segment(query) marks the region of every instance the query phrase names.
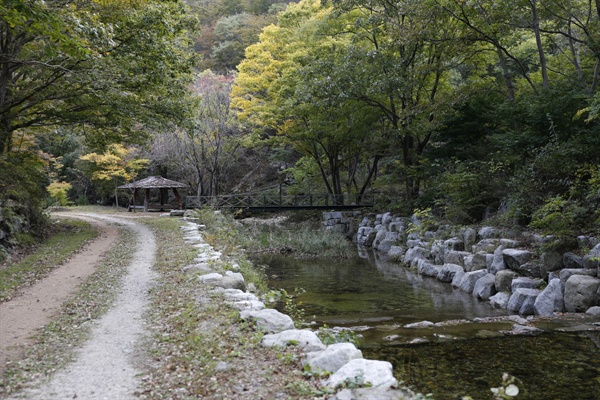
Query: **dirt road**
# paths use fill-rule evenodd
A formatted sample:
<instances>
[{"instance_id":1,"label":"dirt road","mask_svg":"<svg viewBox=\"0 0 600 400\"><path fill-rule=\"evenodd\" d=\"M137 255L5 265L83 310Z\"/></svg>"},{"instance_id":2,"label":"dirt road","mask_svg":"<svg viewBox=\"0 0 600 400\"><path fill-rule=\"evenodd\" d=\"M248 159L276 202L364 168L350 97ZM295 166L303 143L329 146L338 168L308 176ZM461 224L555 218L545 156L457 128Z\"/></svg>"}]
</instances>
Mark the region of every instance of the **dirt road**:
<instances>
[{"instance_id":1,"label":"dirt road","mask_svg":"<svg viewBox=\"0 0 600 400\"><path fill-rule=\"evenodd\" d=\"M113 224L123 225L136 234L136 251L130 264L115 304L100 320L96 321L89 340L79 351L75 362L36 389L17 394L12 398L41 399L70 399L74 398L97 399L125 399L134 398L134 393L138 386L137 375L134 359L135 346L145 333L142 316L148 301L148 290L153 285L154 275L151 269L155 259L156 245L152 232L144 225L122 218L88 214L68 214L68 216L85 219L97 225L101 231L100 237L67 263L59 268L51 275L0 308L1 322L0 339L2 353L14 357L27 345L27 338L37 328L49 322L62 303L94 269L103 254L114 245L119 231ZM4 352L10 346L16 346L18 351Z\"/></svg>"}]
</instances>

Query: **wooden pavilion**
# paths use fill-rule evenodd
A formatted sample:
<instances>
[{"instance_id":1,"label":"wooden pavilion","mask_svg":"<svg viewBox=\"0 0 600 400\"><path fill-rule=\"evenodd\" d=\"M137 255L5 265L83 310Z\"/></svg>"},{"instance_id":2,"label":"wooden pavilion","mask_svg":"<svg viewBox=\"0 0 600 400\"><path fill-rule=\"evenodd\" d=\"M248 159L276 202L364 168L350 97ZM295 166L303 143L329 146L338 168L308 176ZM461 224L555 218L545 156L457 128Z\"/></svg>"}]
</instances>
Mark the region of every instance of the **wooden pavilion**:
<instances>
[{"instance_id":1,"label":"wooden pavilion","mask_svg":"<svg viewBox=\"0 0 600 400\"><path fill-rule=\"evenodd\" d=\"M120 189L128 189L132 190L132 199L129 206L129 212L138 208L142 209L142 206L136 206L136 197L138 190L143 189L144 191L144 198L143 209L146 213L150 209L163 211L169 209L182 209L183 205L180 194L177 189L187 188L187 185L179 182L156 176L151 176L144 179L117 187ZM159 190L160 200L159 204L150 204L150 190ZM173 203L168 202L170 188L173 192L175 199Z\"/></svg>"}]
</instances>

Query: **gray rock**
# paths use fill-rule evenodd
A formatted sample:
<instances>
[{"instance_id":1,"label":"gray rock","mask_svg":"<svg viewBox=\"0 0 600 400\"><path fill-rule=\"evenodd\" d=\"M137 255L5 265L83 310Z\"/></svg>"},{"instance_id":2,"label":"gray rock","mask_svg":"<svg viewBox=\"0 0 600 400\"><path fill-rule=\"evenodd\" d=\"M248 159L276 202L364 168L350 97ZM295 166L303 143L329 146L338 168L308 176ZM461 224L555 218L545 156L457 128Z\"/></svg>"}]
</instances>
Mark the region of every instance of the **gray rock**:
<instances>
[{"instance_id":1,"label":"gray rock","mask_svg":"<svg viewBox=\"0 0 600 400\"><path fill-rule=\"evenodd\" d=\"M518 277L513 279L511 285L511 291L514 292L518 289L522 288L535 289L539 289L544 283L544 281L540 279L536 279L527 277Z\"/></svg>"},{"instance_id":2,"label":"gray rock","mask_svg":"<svg viewBox=\"0 0 600 400\"><path fill-rule=\"evenodd\" d=\"M446 251L445 256L444 263L447 263L460 265L464 267L465 266L464 259L467 256L471 255L471 253L462 251Z\"/></svg>"},{"instance_id":3,"label":"gray rock","mask_svg":"<svg viewBox=\"0 0 600 400\"><path fill-rule=\"evenodd\" d=\"M417 269L419 274L420 274L427 277L432 277L436 278L441 270L443 266L436 266L425 260L419 260L418 263Z\"/></svg>"},{"instance_id":4,"label":"gray rock","mask_svg":"<svg viewBox=\"0 0 600 400\"><path fill-rule=\"evenodd\" d=\"M463 251L465 250L464 241L460 239L455 237L444 241L444 245L447 251Z\"/></svg>"},{"instance_id":5,"label":"gray rock","mask_svg":"<svg viewBox=\"0 0 600 400\"><path fill-rule=\"evenodd\" d=\"M600 306L594 306L592 307L591 307L586 311L586 315L587 314L595 316L600 316Z\"/></svg>"},{"instance_id":6,"label":"gray rock","mask_svg":"<svg viewBox=\"0 0 600 400\"><path fill-rule=\"evenodd\" d=\"M597 244L590 252L583 257L583 264L584 268L589 269L600 269L600 244Z\"/></svg>"},{"instance_id":7,"label":"gray rock","mask_svg":"<svg viewBox=\"0 0 600 400\"><path fill-rule=\"evenodd\" d=\"M249 310L262 310L266 308L264 304L260 301L244 300L242 301L236 301L232 303L231 302L232 307L240 311Z\"/></svg>"},{"instance_id":8,"label":"gray rock","mask_svg":"<svg viewBox=\"0 0 600 400\"><path fill-rule=\"evenodd\" d=\"M565 283L571 276L576 275L584 275L594 277L596 276L596 271L592 269L562 269L560 272L559 276L562 282Z\"/></svg>"},{"instance_id":9,"label":"gray rock","mask_svg":"<svg viewBox=\"0 0 600 400\"><path fill-rule=\"evenodd\" d=\"M477 281L488 273L484 270L480 270L478 271L466 272L463 277L460 284L459 289L469 294L473 293L474 288Z\"/></svg>"},{"instance_id":10,"label":"gray rock","mask_svg":"<svg viewBox=\"0 0 600 400\"><path fill-rule=\"evenodd\" d=\"M480 241L477 244L472 246L472 250L474 253L479 252L492 253L498 247L499 243L499 239L484 239Z\"/></svg>"},{"instance_id":11,"label":"gray rock","mask_svg":"<svg viewBox=\"0 0 600 400\"><path fill-rule=\"evenodd\" d=\"M517 273L511 270L506 269L498 272L495 276L496 277L495 284L497 291L502 292L512 292L512 282L518 275Z\"/></svg>"},{"instance_id":12,"label":"gray rock","mask_svg":"<svg viewBox=\"0 0 600 400\"><path fill-rule=\"evenodd\" d=\"M547 251L541 254L540 260L542 267L542 276L546 276L550 272L559 270L563 268L563 257L559 252L555 251Z\"/></svg>"},{"instance_id":13,"label":"gray rock","mask_svg":"<svg viewBox=\"0 0 600 400\"><path fill-rule=\"evenodd\" d=\"M582 257L570 252L563 254L563 262L564 268L569 269L578 269L583 268L583 259Z\"/></svg>"},{"instance_id":14,"label":"gray rock","mask_svg":"<svg viewBox=\"0 0 600 400\"><path fill-rule=\"evenodd\" d=\"M494 251L493 255L493 259L490 269L489 267L489 272L495 274L496 274L500 271L504 270L508 268L505 262L504 263L504 258L502 253L505 248L502 246L498 246Z\"/></svg>"},{"instance_id":15,"label":"gray rock","mask_svg":"<svg viewBox=\"0 0 600 400\"><path fill-rule=\"evenodd\" d=\"M300 330L293 329L289 330L285 330L278 333L265 335L260 344L266 347L285 347L289 345L297 346L305 352L316 352L325 350L326 346L321 341L314 332L307 330Z\"/></svg>"},{"instance_id":16,"label":"gray rock","mask_svg":"<svg viewBox=\"0 0 600 400\"><path fill-rule=\"evenodd\" d=\"M522 265L519 268L515 269L517 272L525 276L538 278L542 276L542 266L540 262L536 260L536 261L529 262Z\"/></svg>"},{"instance_id":17,"label":"gray rock","mask_svg":"<svg viewBox=\"0 0 600 400\"><path fill-rule=\"evenodd\" d=\"M492 273L488 273L476 281L473 291L473 296L481 300L487 300L491 297L497 293L495 286L495 277Z\"/></svg>"},{"instance_id":18,"label":"gray rock","mask_svg":"<svg viewBox=\"0 0 600 400\"><path fill-rule=\"evenodd\" d=\"M407 264L413 265L413 261L415 260L422 259L426 259L430 256L430 251L428 249L421 247L415 247L408 249L404 257L404 263Z\"/></svg>"},{"instance_id":19,"label":"gray rock","mask_svg":"<svg viewBox=\"0 0 600 400\"><path fill-rule=\"evenodd\" d=\"M404 254L404 247L400 246L391 246L388 252L388 257L395 260L400 260Z\"/></svg>"},{"instance_id":20,"label":"gray rock","mask_svg":"<svg viewBox=\"0 0 600 400\"><path fill-rule=\"evenodd\" d=\"M462 267L461 266L461 270L457 270L452 280L451 285L454 288L459 288L466 273L462 269Z\"/></svg>"},{"instance_id":21,"label":"gray rock","mask_svg":"<svg viewBox=\"0 0 600 400\"><path fill-rule=\"evenodd\" d=\"M345 364L354 359L358 359L363 358L361 351L356 348L352 343L337 343L328 346L324 350L307 354L307 358L303 362L304 365L309 364L312 371L325 371L336 372Z\"/></svg>"},{"instance_id":22,"label":"gray rock","mask_svg":"<svg viewBox=\"0 0 600 400\"><path fill-rule=\"evenodd\" d=\"M501 292L497 293L489 299L490 303L494 308L501 309L506 309L510 298L509 294L505 292Z\"/></svg>"},{"instance_id":23,"label":"gray rock","mask_svg":"<svg viewBox=\"0 0 600 400\"><path fill-rule=\"evenodd\" d=\"M393 217L390 212L387 212L383 214L382 219L382 225L389 229L389 224L393 221Z\"/></svg>"},{"instance_id":24,"label":"gray rock","mask_svg":"<svg viewBox=\"0 0 600 400\"><path fill-rule=\"evenodd\" d=\"M501 232L499 229L492 227L483 227L479 230L478 234L481 239L499 238L501 236Z\"/></svg>"},{"instance_id":25,"label":"gray rock","mask_svg":"<svg viewBox=\"0 0 600 400\"><path fill-rule=\"evenodd\" d=\"M600 279L584 275L573 275L565 282L564 300L566 312L586 312L591 307L599 305L598 292L600 288Z\"/></svg>"},{"instance_id":26,"label":"gray rock","mask_svg":"<svg viewBox=\"0 0 600 400\"><path fill-rule=\"evenodd\" d=\"M470 249L476 242L477 238L477 232L475 229L471 228L466 228L463 235L464 248L466 249Z\"/></svg>"},{"instance_id":27,"label":"gray rock","mask_svg":"<svg viewBox=\"0 0 600 400\"><path fill-rule=\"evenodd\" d=\"M435 326L435 323L434 323L430 321L421 321L419 322L408 324L405 325L404 328L415 329L428 328Z\"/></svg>"},{"instance_id":28,"label":"gray rock","mask_svg":"<svg viewBox=\"0 0 600 400\"><path fill-rule=\"evenodd\" d=\"M555 312L564 312L564 284L558 279L554 279L549 282L547 287L539 294L534 303L534 310L536 315L547 316L551 316Z\"/></svg>"},{"instance_id":29,"label":"gray rock","mask_svg":"<svg viewBox=\"0 0 600 400\"><path fill-rule=\"evenodd\" d=\"M452 264L444 264L438 274L437 279L442 282L448 283L452 282L456 273L460 272L464 273L463 269L460 265Z\"/></svg>"},{"instance_id":30,"label":"gray rock","mask_svg":"<svg viewBox=\"0 0 600 400\"><path fill-rule=\"evenodd\" d=\"M595 237L587 236L583 236L583 235L577 237L577 241L579 249L592 248L599 244L600 243L600 239Z\"/></svg>"},{"instance_id":31,"label":"gray rock","mask_svg":"<svg viewBox=\"0 0 600 400\"><path fill-rule=\"evenodd\" d=\"M443 243L444 242L440 240L436 240L432 243L431 250L431 257L433 258L433 262L436 264L443 264L444 262L446 249Z\"/></svg>"},{"instance_id":32,"label":"gray rock","mask_svg":"<svg viewBox=\"0 0 600 400\"><path fill-rule=\"evenodd\" d=\"M507 309L511 312L517 313L521 315L533 315L535 312L534 307L535 301L541 291L537 289L532 289L520 288L515 291L511 296L507 305Z\"/></svg>"},{"instance_id":33,"label":"gray rock","mask_svg":"<svg viewBox=\"0 0 600 400\"><path fill-rule=\"evenodd\" d=\"M198 281L205 284L213 284L222 280L224 276L218 273L208 273L210 274L206 274L198 276Z\"/></svg>"},{"instance_id":34,"label":"gray rock","mask_svg":"<svg viewBox=\"0 0 600 400\"><path fill-rule=\"evenodd\" d=\"M372 247L377 250L379 249L379 246L382 241L386 239L385 238L388 232L387 229L380 229L377 233L375 238L373 242L372 243Z\"/></svg>"},{"instance_id":35,"label":"gray rock","mask_svg":"<svg viewBox=\"0 0 600 400\"><path fill-rule=\"evenodd\" d=\"M521 266L526 263L532 258L534 254L530 251L517 249L504 249L502 252L503 257L505 262L508 267L513 270L518 271Z\"/></svg>"},{"instance_id":36,"label":"gray rock","mask_svg":"<svg viewBox=\"0 0 600 400\"><path fill-rule=\"evenodd\" d=\"M478 253L468 256L467 255L464 259L465 271L469 272L483 269L487 269L487 254L483 252L478 252Z\"/></svg>"},{"instance_id":37,"label":"gray rock","mask_svg":"<svg viewBox=\"0 0 600 400\"><path fill-rule=\"evenodd\" d=\"M289 316L281 313L274 309L266 309L262 310L245 310L240 313L240 318L243 320L254 320L258 329L259 330L266 333L276 333L295 328L293 322Z\"/></svg>"},{"instance_id":38,"label":"gray rock","mask_svg":"<svg viewBox=\"0 0 600 400\"><path fill-rule=\"evenodd\" d=\"M417 395L409 389L405 387L399 389L395 389L390 387L372 387L368 388L362 388L348 389L348 388L341 390L331 397L328 397L329 400L401 400L418 399Z\"/></svg>"},{"instance_id":39,"label":"gray rock","mask_svg":"<svg viewBox=\"0 0 600 400\"><path fill-rule=\"evenodd\" d=\"M511 239L502 238L501 240L500 238L500 245L506 248L511 248L513 249L521 246L521 243L518 241Z\"/></svg>"},{"instance_id":40,"label":"gray rock","mask_svg":"<svg viewBox=\"0 0 600 400\"><path fill-rule=\"evenodd\" d=\"M396 387L398 383L393 376L391 363L384 361L368 360L362 359L354 359L348 362L332 375L325 381L325 386L329 388L336 388L348 383L361 384L371 383L371 387Z\"/></svg>"},{"instance_id":41,"label":"gray rock","mask_svg":"<svg viewBox=\"0 0 600 400\"><path fill-rule=\"evenodd\" d=\"M225 276L219 281L216 281L212 283L214 286L218 286L227 289L238 289L244 291L246 290L245 282L242 274L229 271L227 271Z\"/></svg>"}]
</instances>

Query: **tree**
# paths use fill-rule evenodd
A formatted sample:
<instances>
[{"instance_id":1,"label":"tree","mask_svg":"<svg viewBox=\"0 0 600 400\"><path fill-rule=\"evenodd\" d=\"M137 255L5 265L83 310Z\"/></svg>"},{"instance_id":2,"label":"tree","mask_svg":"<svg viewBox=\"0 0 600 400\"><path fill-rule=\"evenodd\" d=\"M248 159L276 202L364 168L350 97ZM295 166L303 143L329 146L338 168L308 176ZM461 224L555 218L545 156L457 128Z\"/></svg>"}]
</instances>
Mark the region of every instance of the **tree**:
<instances>
[{"instance_id":1,"label":"tree","mask_svg":"<svg viewBox=\"0 0 600 400\"><path fill-rule=\"evenodd\" d=\"M233 76L218 75L206 70L199 76L192 89L198 98L193 126L187 129L182 129L166 134L157 136L155 140L154 149L151 154L151 158L161 165L174 167L178 173L184 176L196 190L198 196L217 196L225 186L224 175L235 176L233 165L238 156L237 151L239 147L239 131L236 118L230 108L230 93L233 82ZM229 179L229 184L234 179Z\"/></svg>"},{"instance_id":2,"label":"tree","mask_svg":"<svg viewBox=\"0 0 600 400\"><path fill-rule=\"evenodd\" d=\"M91 173L92 180L101 181L112 181L114 185L114 191L116 206L119 207L117 189L120 183L126 182L132 180L142 168L143 169L151 160L136 158L134 154L135 149L128 149L119 144L113 144L108 147L106 152L102 154L92 153L87 154L80 157L81 160L90 162L94 166Z\"/></svg>"},{"instance_id":3,"label":"tree","mask_svg":"<svg viewBox=\"0 0 600 400\"><path fill-rule=\"evenodd\" d=\"M240 111L240 118L259 128L253 137L252 142L267 141L290 145L303 155L311 157L320 172L324 187L337 203L342 203L344 191L362 195L368 187L381 155L370 153L376 140L367 141L366 137L374 133L368 111L363 104L339 96L340 88L332 85L327 81L335 63L342 62L343 51L350 43L344 35L330 36L328 25L332 8L317 1L303 1L296 5L290 5L285 12L279 15L279 26L270 26L264 30L259 43L248 48L245 59L239 67L240 72L232 93L233 103ZM360 167L366 162L368 172L359 177Z\"/></svg>"}]
</instances>

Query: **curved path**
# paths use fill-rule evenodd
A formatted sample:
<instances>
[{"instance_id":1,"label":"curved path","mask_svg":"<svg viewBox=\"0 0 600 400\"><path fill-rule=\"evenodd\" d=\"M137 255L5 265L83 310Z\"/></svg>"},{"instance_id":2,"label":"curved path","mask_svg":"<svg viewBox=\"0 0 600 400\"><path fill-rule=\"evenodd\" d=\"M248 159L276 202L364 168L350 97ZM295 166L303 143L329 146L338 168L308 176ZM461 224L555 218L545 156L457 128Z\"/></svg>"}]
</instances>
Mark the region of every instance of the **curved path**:
<instances>
[{"instance_id":1,"label":"curved path","mask_svg":"<svg viewBox=\"0 0 600 400\"><path fill-rule=\"evenodd\" d=\"M148 302L148 291L152 285L155 277L151 269L155 259L156 247L154 236L150 229L141 224L121 218L90 214L72 215L68 216L91 218L108 223L117 223L125 226L136 234L136 251L130 264L115 304L94 326L89 339L79 351L75 362L53 376L50 381L37 388L19 394L14 398L41 399L71 399L75 398L94 399L118 399L123 400L136 398L134 394L138 387L138 378L133 355L136 344L146 334L142 317Z\"/></svg>"}]
</instances>

